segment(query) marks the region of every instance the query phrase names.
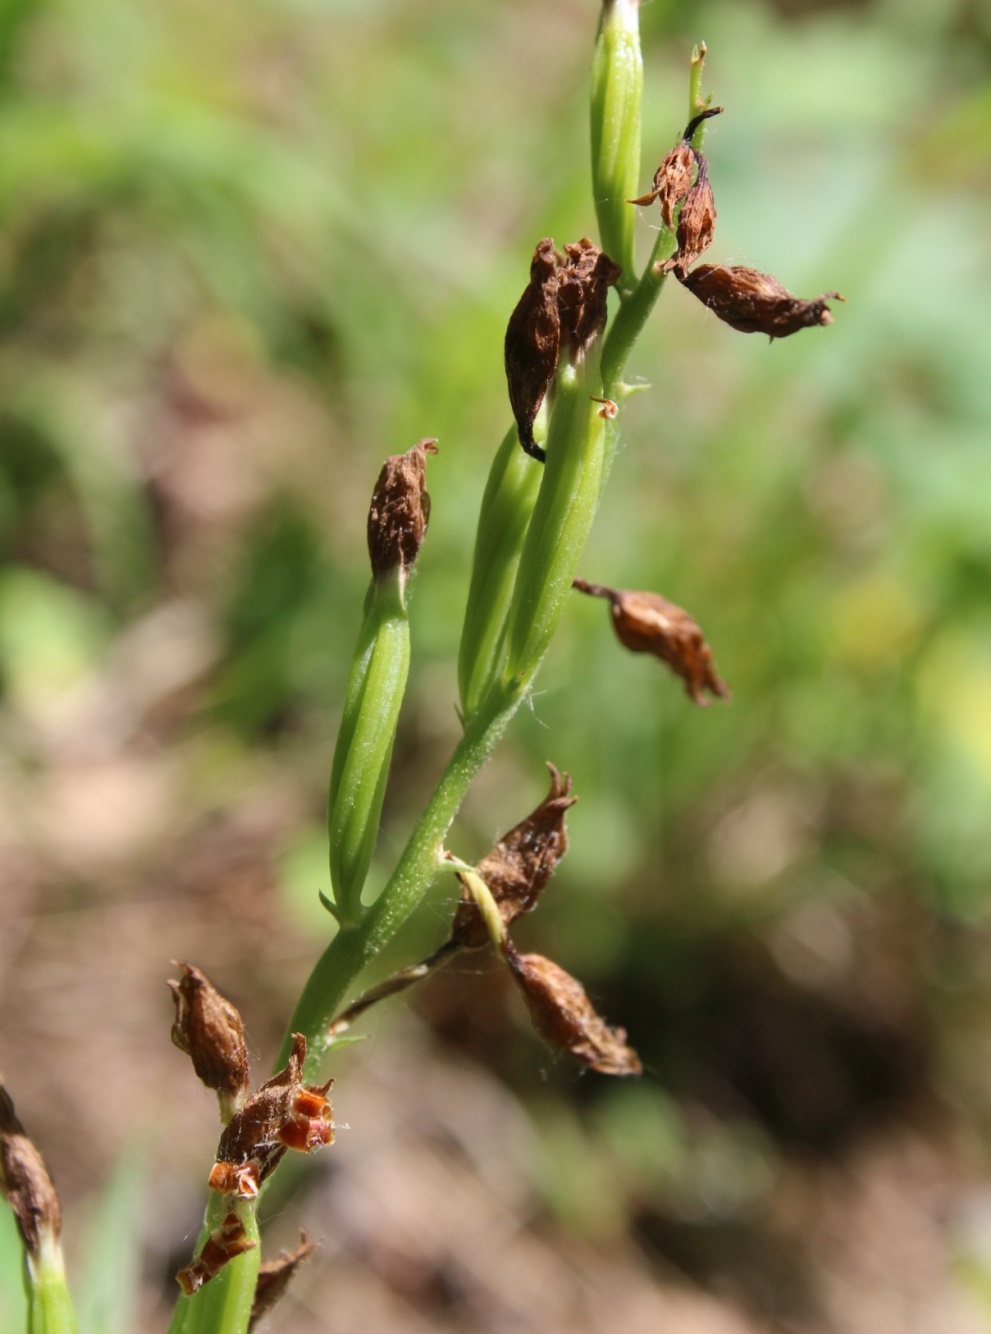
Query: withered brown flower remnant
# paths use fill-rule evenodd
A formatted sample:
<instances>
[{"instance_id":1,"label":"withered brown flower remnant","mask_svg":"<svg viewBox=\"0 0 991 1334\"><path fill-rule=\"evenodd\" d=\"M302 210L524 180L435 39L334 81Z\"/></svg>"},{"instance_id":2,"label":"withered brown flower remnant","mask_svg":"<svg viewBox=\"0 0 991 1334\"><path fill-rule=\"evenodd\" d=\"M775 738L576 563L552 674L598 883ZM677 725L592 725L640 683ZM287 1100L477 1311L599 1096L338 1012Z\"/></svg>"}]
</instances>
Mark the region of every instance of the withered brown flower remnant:
<instances>
[{"instance_id":1,"label":"withered brown flower remnant","mask_svg":"<svg viewBox=\"0 0 991 1334\"><path fill-rule=\"evenodd\" d=\"M264 1263L260 1266L251 1312L249 1330L254 1328L259 1320L272 1309L285 1293L298 1268L317 1250L315 1244L310 1242L303 1231L300 1240L300 1244L292 1250L282 1252L277 1260Z\"/></svg>"},{"instance_id":2,"label":"withered brown flower remnant","mask_svg":"<svg viewBox=\"0 0 991 1334\"><path fill-rule=\"evenodd\" d=\"M766 333L772 340L786 337L808 327L831 324L833 319L827 300L846 300L834 290L811 300L801 300L788 291L776 278L749 267L704 264L697 267L688 275L677 274L681 283L720 319L739 331L746 333Z\"/></svg>"},{"instance_id":3,"label":"withered brown flower remnant","mask_svg":"<svg viewBox=\"0 0 991 1334\"><path fill-rule=\"evenodd\" d=\"M634 1075L642 1073L642 1064L634 1049L627 1044L625 1030L611 1027L599 1016L580 983L552 960L536 954L519 955L507 941L506 960L522 993L536 1031L550 1045L569 1052L589 1068L608 1075Z\"/></svg>"},{"instance_id":4,"label":"withered brown flower remnant","mask_svg":"<svg viewBox=\"0 0 991 1334\"><path fill-rule=\"evenodd\" d=\"M615 589L576 578L572 585L583 593L608 599L611 604L613 626L620 642L631 651L650 653L664 662L684 681L687 695L698 705L705 706L708 702L703 692L707 690L715 697L729 698L729 689L715 671L711 650L695 620L681 608L656 593Z\"/></svg>"},{"instance_id":5,"label":"withered brown flower remnant","mask_svg":"<svg viewBox=\"0 0 991 1334\"><path fill-rule=\"evenodd\" d=\"M538 411L553 381L562 351L571 358L583 354L591 340L603 331L607 316L607 289L616 282L622 270L587 238L565 246L564 255L558 252L551 237L539 241L531 262L530 281L509 320L504 345L504 356L510 401L524 452L543 462L547 454L534 440L533 427Z\"/></svg>"},{"instance_id":6,"label":"withered brown flower remnant","mask_svg":"<svg viewBox=\"0 0 991 1334\"><path fill-rule=\"evenodd\" d=\"M567 774L562 776L553 764L548 763L551 779L550 792L532 813L502 837L494 849L485 856L475 869L492 894L505 927L532 909L567 848L565 813L578 799L571 794L571 780ZM487 944L490 938L482 914L466 890L456 912L452 930L452 942L463 948L480 948Z\"/></svg>"},{"instance_id":7,"label":"withered brown flower remnant","mask_svg":"<svg viewBox=\"0 0 991 1334\"><path fill-rule=\"evenodd\" d=\"M414 563L425 535L429 518L429 496L426 490L426 455L437 453L435 438L423 438L407 452L386 458L375 486L369 511L367 528L368 544L373 576L377 579L399 567L403 580Z\"/></svg>"},{"instance_id":8,"label":"withered brown flower remnant","mask_svg":"<svg viewBox=\"0 0 991 1334\"><path fill-rule=\"evenodd\" d=\"M174 961L183 971L182 980L168 982L176 1008L176 1015L171 1034L174 1044L190 1056L196 1073L206 1087L217 1092L222 1119L227 1122L243 1103L248 1093L250 1074L242 1018L234 1005L219 993L206 976L196 967L180 961Z\"/></svg>"},{"instance_id":9,"label":"withered brown flower remnant","mask_svg":"<svg viewBox=\"0 0 991 1334\"><path fill-rule=\"evenodd\" d=\"M211 1232L200 1253L191 1263L178 1271L176 1278L184 1294L188 1297L213 1278L232 1260L257 1246L257 1242L248 1236L242 1221L232 1208L225 1216L221 1224Z\"/></svg>"},{"instance_id":10,"label":"withered brown flower remnant","mask_svg":"<svg viewBox=\"0 0 991 1334\"><path fill-rule=\"evenodd\" d=\"M664 158L653 179L652 191L630 202L639 206L648 206L658 199L663 223L669 230L675 226L674 218L675 208L681 206L677 224L677 252L659 266L662 272L673 271L681 278L712 242L716 217L714 198L708 175L708 164L704 155L693 147L691 141L700 124L710 117L722 113L722 106L704 109L686 127L681 140Z\"/></svg>"},{"instance_id":11,"label":"withered brown flower remnant","mask_svg":"<svg viewBox=\"0 0 991 1334\"><path fill-rule=\"evenodd\" d=\"M44 1244L57 1242L61 1229L61 1211L58 1197L40 1153L27 1134L16 1113L13 1102L5 1088L0 1084L0 1191L7 1200L14 1215L26 1255L32 1261L37 1260Z\"/></svg>"},{"instance_id":12,"label":"withered brown flower remnant","mask_svg":"<svg viewBox=\"0 0 991 1334\"><path fill-rule=\"evenodd\" d=\"M222 1134L208 1182L211 1190L245 1199L257 1197L262 1182L275 1170L288 1148L309 1153L335 1140L331 1105L326 1096L333 1081L329 1080L323 1086L303 1085L301 1081L307 1046L305 1036L294 1033L292 1050L286 1067L258 1089L232 1118Z\"/></svg>"}]
</instances>

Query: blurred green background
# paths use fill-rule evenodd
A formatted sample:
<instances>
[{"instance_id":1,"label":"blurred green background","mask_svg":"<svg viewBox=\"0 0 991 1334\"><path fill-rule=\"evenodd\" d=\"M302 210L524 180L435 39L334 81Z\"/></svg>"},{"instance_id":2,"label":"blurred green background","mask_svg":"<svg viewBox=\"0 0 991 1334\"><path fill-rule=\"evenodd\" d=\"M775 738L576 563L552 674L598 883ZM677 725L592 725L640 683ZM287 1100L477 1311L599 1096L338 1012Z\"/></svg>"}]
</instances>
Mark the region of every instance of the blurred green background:
<instances>
[{"instance_id":1,"label":"blurred green background","mask_svg":"<svg viewBox=\"0 0 991 1334\"><path fill-rule=\"evenodd\" d=\"M967 1330L954 1265L982 1273L991 1092L991 392L991 11L978 0L651 4L641 10L646 73L643 187L685 121L688 53L700 38L710 47L705 87L726 107L705 144L720 217L711 258L761 267L803 297L838 288L835 324L773 345L722 326L680 289L666 291L631 366L653 388L623 408L621 448L582 572L589 580L661 592L699 619L734 699L700 712L656 662L620 653L601 604L576 597L533 697L471 797L451 846L475 858L540 797L548 758L574 778L570 855L518 943L555 955L629 1033L649 1072L637 1085L581 1077L539 1048L498 975L445 974L413 1004L434 1049L497 1075L532 1127L529 1210L572 1236L629 1243L651 1283L688 1282L756 1329L892 1329L867 1299L921 1279L912 1255L860 1289L808 1232L809 1200L863 1163L887 1162L894 1217L932 1220L921 1329ZM169 957L193 957L245 1006L265 1060L326 932L322 804L337 715L366 583L364 513L381 458L433 434L431 527L413 588L413 668L374 877L381 884L457 736L454 663L480 488L509 419L500 344L537 240L595 234L587 171L587 76L598 7L590 0L467 2L5 0L0 16L0 840L5 883L0 952L1 1061L22 1113L74 1193L89 1199L137 1126L151 1127L169 1081L187 1078L170 1060L164 987ZM92 1145L80 1156L45 1090L71 1073ZM397 962L437 942L455 888L443 884ZM906 1198L905 1136L931 1166L931 1193ZM489 1327L425 1299L407 1299L441 1328ZM92 1081L96 1050L115 1085L122 1126ZM209 1110L190 1158L190 1199L209 1144ZM109 1005L132 1026L116 1054ZM859 1236L845 1195L835 1231ZM867 1212L867 1250L889 1232ZM93 976L107 971L119 988L109 1002ZM640 212L641 255L658 219Z\"/></svg>"}]
</instances>

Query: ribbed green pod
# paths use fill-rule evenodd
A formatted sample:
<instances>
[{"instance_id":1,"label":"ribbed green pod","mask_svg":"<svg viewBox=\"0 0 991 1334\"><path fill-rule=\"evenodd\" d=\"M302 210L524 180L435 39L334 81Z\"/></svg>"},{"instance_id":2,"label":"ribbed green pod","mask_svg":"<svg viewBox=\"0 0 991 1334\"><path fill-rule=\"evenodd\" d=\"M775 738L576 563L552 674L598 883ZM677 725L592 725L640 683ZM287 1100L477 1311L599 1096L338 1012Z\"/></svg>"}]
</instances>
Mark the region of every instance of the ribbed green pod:
<instances>
[{"instance_id":1,"label":"ribbed green pod","mask_svg":"<svg viewBox=\"0 0 991 1334\"><path fill-rule=\"evenodd\" d=\"M622 298L634 289L637 280L635 248L635 211L627 202L638 194L641 154L641 112L643 88L643 67L639 36L639 0L605 0L593 59L590 112L593 192L602 248L623 270L617 287Z\"/></svg>"},{"instance_id":2,"label":"ribbed green pod","mask_svg":"<svg viewBox=\"0 0 991 1334\"><path fill-rule=\"evenodd\" d=\"M570 593L572 581L595 515L604 455L605 424L596 397L601 395L597 350L574 366L565 363L558 370L555 403L549 430L544 475L520 559L509 616L507 659L502 678L508 683L529 681L548 647Z\"/></svg>"},{"instance_id":3,"label":"ribbed green pod","mask_svg":"<svg viewBox=\"0 0 991 1334\"><path fill-rule=\"evenodd\" d=\"M361 913L360 896L375 847L398 719L406 684L410 657L409 623L403 593L404 572L399 566L373 581L352 662L331 773L328 814L332 890L342 923L354 922Z\"/></svg>"},{"instance_id":4,"label":"ribbed green pod","mask_svg":"<svg viewBox=\"0 0 991 1334\"><path fill-rule=\"evenodd\" d=\"M499 671L506 632L506 624L522 547L543 473L541 465L522 451L515 423L508 431L493 461L481 506L475 544L470 584L459 650L458 679L462 715L465 722L474 716ZM535 437L542 441L546 415L543 411L535 424Z\"/></svg>"}]
</instances>

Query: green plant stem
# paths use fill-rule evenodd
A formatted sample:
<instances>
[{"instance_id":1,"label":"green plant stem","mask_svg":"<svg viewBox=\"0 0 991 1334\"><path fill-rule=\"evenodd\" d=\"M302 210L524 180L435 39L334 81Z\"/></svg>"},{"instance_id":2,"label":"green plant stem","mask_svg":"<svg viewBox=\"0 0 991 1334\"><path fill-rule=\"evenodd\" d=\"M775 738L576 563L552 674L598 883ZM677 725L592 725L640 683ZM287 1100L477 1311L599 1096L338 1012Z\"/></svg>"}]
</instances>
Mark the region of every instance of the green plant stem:
<instances>
[{"instance_id":1,"label":"green plant stem","mask_svg":"<svg viewBox=\"0 0 991 1334\"><path fill-rule=\"evenodd\" d=\"M341 928L324 952L307 981L290 1021L289 1034L300 1031L308 1038L307 1077L313 1078L331 1041L326 1034L329 1026L366 965L389 943L421 901L442 866L443 842L471 783L502 736L529 687L532 676L510 685L496 685L467 728L425 809L386 888L355 925ZM287 1059L292 1039L287 1035L275 1066L281 1069Z\"/></svg>"}]
</instances>

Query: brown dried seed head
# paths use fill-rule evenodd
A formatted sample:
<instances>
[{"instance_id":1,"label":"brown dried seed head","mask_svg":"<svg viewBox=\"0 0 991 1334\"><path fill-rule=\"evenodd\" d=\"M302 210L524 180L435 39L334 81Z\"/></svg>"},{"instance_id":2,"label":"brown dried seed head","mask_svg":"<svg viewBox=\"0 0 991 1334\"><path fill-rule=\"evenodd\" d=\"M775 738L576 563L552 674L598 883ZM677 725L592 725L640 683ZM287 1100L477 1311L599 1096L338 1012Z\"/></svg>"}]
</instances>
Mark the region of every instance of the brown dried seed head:
<instances>
[{"instance_id":1,"label":"brown dried seed head","mask_svg":"<svg viewBox=\"0 0 991 1334\"><path fill-rule=\"evenodd\" d=\"M207 1087L217 1092L221 1105L221 1113L226 1121L243 1102L249 1087L249 1067L242 1019L236 1007L221 994L198 968L180 961L174 961L183 971L182 980L169 982L177 1014L170 1034L174 1044L191 1057L196 1074Z\"/></svg>"},{"instance_id":2,"label":"brown dried seed head","mask_svg":"<svg viewBox=\"0 0 991 1334\"><path fill-rule=\"evenodd\" d=\"M285 1069L261 1086L232 1118L222 1134L208 1185L219 1193L249 1198L257 1195L261 1184L275 1169L288 1149L310 1152L334 1141L333 1109L326 1095L333 1081L320 1086L302 1084L301 1079L307 1045L304 1035L294 1033L292 1051Z\"/></svg>"},{"instance_id":3,"label":"brown dried seed head","mask_svg":"<svg viewBox=\"0 0 991 1334\"><path fill-rule=\"evenodd\" d=\"M61 1211L58 1197L39 1151L27 1135L15 1112L14 1105L6 1089L0 1084L0 1192L7 1200L14 1215L26 1254L33 1259L37 1258L44 1242L58 1239L61 1229Z\"/></svg>"},{"instance_id":4,"label":"brown dried seed head","mask_svg":"<svg viewBox=\"0 0 991 1334\"><path fill-rule=\"evenodd\" d=\"M249 1330L253 1328L258 1320L275 1306L287 1289L299 1266L307 1260L317 1248L302 1232L299 1246L290 1251L281 1253L278 1260L263 1263L260 1268L251 1310Z\"/></svg>"},{"instance_id":5,"label":"brown dried seed head","mask_svg":"<svg viewBox=\"0 0 991 1334\"><path fill-rule=\"evenodd\" d=\"M555 248L552 238L543 238L534 251L528 285L509 320L504 344L504 357L510 401L524 451L542 461L546 455L533 438L533 424L545 396L552 384L562 350L571 356L582 356L591 340L603 330L607 315L607 288L616 282L622 270L587 238L566 246L563 257Z\"/></svg>"},{"instance_id":6,"label":"brown dried seed head","mask_svg":"<svg viewBox=\"0 0 991 1334\"><path fill-rule=\"evenodd\" d=\"M434 438L424 438L405 453L387 458L377 480L370 507L367 527L369 551L373 575L376 579L398 567L405 574L414 563L425 535L429 517L429 496L425 487L426 455L437 453Z\"/></svg>"},{"instance_id":7,"label":"brown dried seed head","mask_svg":"<svg viewBox=\"0 0 991 1334\"><path fill-rule=\"evenodd\" d=\"M567 1051L593 1070L609 1075L629 1075L642 1073L642 1065L636 1053L626 1042L624 1029L609 1027L597 1013L580 983L552 960L536 954L518 955L511 948L507 953L507 961L522 992L536 1031L551 1045Z\"/></svg>"},{"instance_id":8,"label":"brown dried seed head","mask_svg":"<svg viewBox=\"0 0 991 1334\"><path fill-rule=\"evenodd\" d=\"M507 833L476 867L477 874L485 882L497 904L503 923L507 926L534 907L544 887L567 849L565 814L578 798L571 795L571 780L567 774L562 776L551 763L547 765L551 776L551 790L537 808L524 820ZM482 915L466 890L453 919L452 938L461 948L480 948L488 943L489 937Z\"/></svg>"},{"instance_id":9,"label":"brown dried seed head","mask_svg":"<svg viewBox=\"0 0 991 1334\"><path fill-rule=\"evenodd\" d=\"M765 333L772 339L786 337L804 328L832 323L832 315L826 301L845 299L836 292L828 292L814 299L803 301L792 294L774 277L749 267L701 264L688 275L677 274L682 284L720 319L740 331Z\"/></svg>"},{"instance_id":10,"label":"brown dried seed head","mask_svg":"<svg viewBox=\"0 0 991 1334\"><path fill-rule=\"evenodd\" d=\"M627 590L617 590L576 578L573 586L580 591L610 600L614 630L620 642L631 651L650 653L664 662L684 681L687 695L699 706L708 704L704 690L719 698L729 698L729 689L715 671L712 654L699 626L687 612L656 593Z\"/></svg>"}]
</instances>

